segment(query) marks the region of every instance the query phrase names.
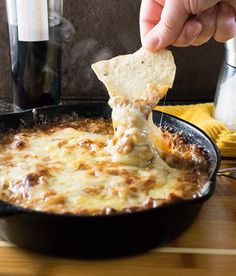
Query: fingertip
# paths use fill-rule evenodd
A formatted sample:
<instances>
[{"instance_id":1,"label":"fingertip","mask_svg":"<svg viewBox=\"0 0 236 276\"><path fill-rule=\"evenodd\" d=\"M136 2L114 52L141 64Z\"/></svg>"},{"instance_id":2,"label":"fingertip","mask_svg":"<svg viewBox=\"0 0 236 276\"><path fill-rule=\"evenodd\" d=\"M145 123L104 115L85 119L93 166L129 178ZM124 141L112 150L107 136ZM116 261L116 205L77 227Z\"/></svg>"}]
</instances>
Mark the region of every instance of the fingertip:
<instances>
[{"instance_id":1,"label":"fingertip","mask_svg":"<svg viewBox=\"0 0 236 276\"><path fill-rule=\"evenodd\" d=\"M154 37L150 34L146 35L142 40L142 46L146 49L150 51L155 51L159 49L159 38L156 36Z\"/></svg>"},{"instance_id":2,"label":"fingertip","mask_svg":"<svg viewBox=\"0 0 236 276\"><path fill-rule=\"evenodd\" d=\"M156 26L153 30L142 39L142 46L147 49L151 51L155 51L160 50L165 48L171 44L173 40L162 38L164 37L160 35L158 30L158 26Z\"/></svg>"},{"instance_id":3,"label":"fingertip","mask_svg":"<svg viewBox=\"0 0 236 276\"><path fill-rule=\"evenodd\" d=\"M187 36L191 39L197 38L195 37L201 32L203 27L202 23L196 20L192 20L187 23L189 24L186 24L186 28Z\"/></svg>"},{"instance_id":4,"label":"fingertip","mask_svg":"<svg viewBox=\"0 0 236 276\"><path fill-rule=\"evenodd\" d=\"M233 8L229 5L225 3L220 3L218 8L217 21L217 25L216 30L214 35L214 39L219 42L224 42L236 36L236 28L235 13Z\"/></svg>"}]
</instances>

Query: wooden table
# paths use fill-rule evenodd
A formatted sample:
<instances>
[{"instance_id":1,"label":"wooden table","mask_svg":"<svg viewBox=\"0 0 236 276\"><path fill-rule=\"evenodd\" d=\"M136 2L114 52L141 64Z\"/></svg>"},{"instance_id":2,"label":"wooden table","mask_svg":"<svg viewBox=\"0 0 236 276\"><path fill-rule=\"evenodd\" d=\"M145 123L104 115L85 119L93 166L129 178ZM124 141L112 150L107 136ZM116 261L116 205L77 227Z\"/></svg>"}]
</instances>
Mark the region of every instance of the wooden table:
<instances>
[{"instance_id":1,"label":"wooden table","mask_svg":"<svg viewBox=\"0 0 236 276\"><path fill-rule=\"evenodd\" d=\"M184 233L180 237L163 247L155 249L140 255L116 259L104 260L91 260L69 259L58 258L41 255L26 251L4 241L0 237L0 275L63 275L97 275L112 275L163 275L191 276L208 275L236 275L236 181L225 177L218 177L216 191L213 197L204 204L199 216L191 227ZM221 165L224 167L236 166L236 160L224 160Z\"/></svg>"}]
</instances>

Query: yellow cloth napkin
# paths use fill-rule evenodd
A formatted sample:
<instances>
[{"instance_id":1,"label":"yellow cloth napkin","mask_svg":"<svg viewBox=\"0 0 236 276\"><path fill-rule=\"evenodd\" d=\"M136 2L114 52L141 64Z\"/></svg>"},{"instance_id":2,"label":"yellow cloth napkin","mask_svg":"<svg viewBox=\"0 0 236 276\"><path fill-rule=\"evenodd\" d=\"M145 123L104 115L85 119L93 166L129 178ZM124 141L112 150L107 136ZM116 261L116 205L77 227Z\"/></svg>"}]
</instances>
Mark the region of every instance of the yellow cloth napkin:
<instances>
[{"instance_id":1,"label":"yellow cloth napkin","mask_svg":"<svg viewBox=\"0 0 236 276\"><path fill-rule=\"evenodd\" d=\"M217 145L220 151L222 156L227 157L236 157L236 131L230 131L226 125L218 121L213 118L213 113L214 107L213 103L208 103L204 104L187 105L167 106L157 106L155 109L175 116L187 121L197 126L207 133Z\"/></svg>"}]
</instances>

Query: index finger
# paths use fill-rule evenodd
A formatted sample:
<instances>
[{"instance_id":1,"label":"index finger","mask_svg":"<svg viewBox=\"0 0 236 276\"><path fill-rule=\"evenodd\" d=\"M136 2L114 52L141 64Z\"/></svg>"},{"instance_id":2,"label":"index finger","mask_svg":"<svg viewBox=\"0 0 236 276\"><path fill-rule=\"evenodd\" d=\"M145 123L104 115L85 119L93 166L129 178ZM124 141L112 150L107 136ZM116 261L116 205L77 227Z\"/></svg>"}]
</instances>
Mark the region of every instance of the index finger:
<instances>
[{"instance_id":1,"label":"index finger","mask_svg":"<svg viewBox=\"0 0 236 276\"><path fill-rule=\"evenodd\" d=\"M160 10L160 5L158 5L159 0L143 0L143 4L145 9L143 10L142 19L146 19L146 27L143 31L142 43L144 47L150 50L154 50L163 48L169 45L178 38L178 36L181 32L182 28L189 16L189 14L186 10L184 5L182 1L176 0L166 0L164 6L163 10ZM148 2L149 3L148 10L147 8ZM155 20L159 21L155 24ZM154 2L156 3L154 6Z\"/></svg>"},{"instance_id":2,"label":"index finger","mask_svg":"<svg viewBox=\"0 0 236 276\"><path fill-rule=\"evenodd\" d=\"M143 0L141 4L140 13L140 29L141 41L144 37L150 31L151 31L159 21L160 20L163 7L163 6L158 3L157 1L153 0Z\"/></svg>"}]
</instances>

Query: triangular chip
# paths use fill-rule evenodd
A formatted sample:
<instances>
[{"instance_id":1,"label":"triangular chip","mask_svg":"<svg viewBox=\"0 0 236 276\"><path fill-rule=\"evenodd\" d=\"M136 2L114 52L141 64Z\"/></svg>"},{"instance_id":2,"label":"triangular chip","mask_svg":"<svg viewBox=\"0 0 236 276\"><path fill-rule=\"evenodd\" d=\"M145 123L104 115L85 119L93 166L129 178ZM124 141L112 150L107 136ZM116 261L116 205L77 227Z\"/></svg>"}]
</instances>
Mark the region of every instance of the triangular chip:
<instances>
[{"instance_id":1,"label":"triangular chip","mask_svg":"<svg viewBox=\"0 0 236 276\"><path fill-rule=\"evenodd\" d=\"M151 52L143 48L142 48L133 54L117 56L111 59L98 62L92 65L92 68L98 77L105 85L109 93L110 97L123 96L132 99L146 99L146 96L152 93L161 93L161 98L167 92L168 88L171 88L174 80L176 67L174 61L171 51L165 49L154 52Z\"/></svg>"}]
</instances>

